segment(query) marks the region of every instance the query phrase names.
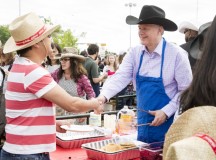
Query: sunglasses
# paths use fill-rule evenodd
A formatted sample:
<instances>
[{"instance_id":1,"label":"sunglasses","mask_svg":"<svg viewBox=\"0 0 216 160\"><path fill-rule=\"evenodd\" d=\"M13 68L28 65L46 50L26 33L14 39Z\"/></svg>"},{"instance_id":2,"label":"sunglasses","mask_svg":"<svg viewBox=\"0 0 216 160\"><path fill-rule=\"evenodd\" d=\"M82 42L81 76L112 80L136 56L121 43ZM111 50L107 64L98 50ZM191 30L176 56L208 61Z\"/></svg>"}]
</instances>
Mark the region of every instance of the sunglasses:
<instances>
[{"instance_id":1,"label":"sunglasses","mask_svg":"<svg viewBox=\"0 0 216 160\"><path fill-rule=\"evenodd\" d=\"M66 62L70 60L70 58L60 58L61 63L62 62Z\"/></svg>"}]
</instances>

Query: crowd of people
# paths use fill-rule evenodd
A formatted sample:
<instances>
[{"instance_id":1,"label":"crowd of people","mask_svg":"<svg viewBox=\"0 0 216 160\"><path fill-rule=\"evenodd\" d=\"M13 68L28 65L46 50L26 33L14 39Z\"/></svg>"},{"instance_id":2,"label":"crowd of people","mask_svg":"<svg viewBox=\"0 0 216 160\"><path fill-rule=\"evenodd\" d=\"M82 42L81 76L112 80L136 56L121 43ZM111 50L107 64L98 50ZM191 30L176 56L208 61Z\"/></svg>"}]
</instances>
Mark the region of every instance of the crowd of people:
<instances>
[{"instance_id":1,"label":"crowd of people","mask_svg":"<svg viewBox=\"0 0 216 160\"><path fill-rule=\"evenodd\" d=\"M189 145L195 142L208 145L207 140L202 137L207 137L216 141L214 133L203 130L196 130L200 118L213 117L208 119L204 126L212 127L216 124L214 116L216 101L216 90L214 84L216 73L216 46L216 16L212 22L204 23L199 28L190 22L183 21L179 26L179 31L184 34L186 43L179 46L166 40L163 36L165 31L176 31L178 27L173 21L166 18L164 9L153 5L144 5L138 17L130 15L126 17L126 23L130 25L137 25L140 44L127 51L122 51L118 54L109 54L101 58L98 44L90 44L86 50L80 52L73 46L62 48L51 40L51 35L60 25L47 25L34 13L29 13L15 19L9 26L11 36L0 50L1 63L0 81L1 87L0 126L0 135L5 137L3 146L1 150L0 159L8 160L12 158L21 159L32 159L49 160L49 152L55 151L56 145L55 140L56 132L67 132L59 126L68 123L64 121L56 121L56 116L61 115L85 113L93 110L99 114L104 111L104 104L116 95L125 93L127 87L132 85L136 92L137 104L137 124L150 124L138 128L137 140L148 143L165 141L163 156L166 160L173 159L183 160L184 151L179 146L185 147L192 153L197 151L197 145ZM190 123L194 125L193 132L186 134L189 130L181 126L187 117L192 117ZM173 134L177 134L177 127L183 135L177 140L173 140ZM86 124L86 118L78 118L74 124ZM198 156L187 159L205 159L205 156ZM213 126L207 125L210 120ZM205 111L205 117L200 113Z\"/></svg>"}]
</instances>

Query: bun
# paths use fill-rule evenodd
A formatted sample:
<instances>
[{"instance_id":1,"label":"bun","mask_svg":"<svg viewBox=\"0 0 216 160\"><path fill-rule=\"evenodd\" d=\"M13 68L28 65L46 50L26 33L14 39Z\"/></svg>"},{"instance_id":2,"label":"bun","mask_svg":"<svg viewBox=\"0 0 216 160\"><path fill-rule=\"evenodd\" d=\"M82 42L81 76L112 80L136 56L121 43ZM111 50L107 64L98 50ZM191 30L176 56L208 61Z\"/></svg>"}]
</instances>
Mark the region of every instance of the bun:
<instances>
[{"instance_id":1,"label":"bun","mask_svg":"<svg viewBox=\"0 0 216 160\"><path fill-rule=\"evenodd\" d=\"M106 146L102 147L102 150L108 152L114 152L122 150L122 149L121 145L112 143L107 144Z\"/></svg>"}]
</instances>

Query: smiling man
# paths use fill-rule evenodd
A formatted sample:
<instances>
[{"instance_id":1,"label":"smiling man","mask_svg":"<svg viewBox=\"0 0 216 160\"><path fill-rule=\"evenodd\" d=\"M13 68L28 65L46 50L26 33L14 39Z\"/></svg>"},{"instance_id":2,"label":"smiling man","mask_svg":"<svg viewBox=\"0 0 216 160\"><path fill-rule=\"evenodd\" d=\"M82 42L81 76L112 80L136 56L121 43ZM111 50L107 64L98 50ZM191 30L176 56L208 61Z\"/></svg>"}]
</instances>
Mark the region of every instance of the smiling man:
<instances>
[{"instance_id":1,"label":"smiling man","mask_svg":"<svg viewBox=\"0 0 216 160\"><path fill-rule=\"evenodd\" d=\"M173 115L178 109L179 105L178 98L180 93L188 87L192 79L192 73L187 54L188 53L175 44L167 42L162 36L165 31L174 31L178 29L175 23L165 18L165 12L159 7L151 5L145 5L142 9L139 18L132 16L128 16L126 19L127 24L134 25L138 25L138 33L141 44L131 49L129 53L124 58L122 63L117 71L104 85L100 95L98 98L104 102L108 100L128 85L132 80L136 89L137 99L137 108L150 111L147 113L138 111L137 115L138 117L138 124L151 123L147 126L142 126L138 128L138 140L149 143L163 141L166 133L173 121Z\"/></svg>"}]
</instances>

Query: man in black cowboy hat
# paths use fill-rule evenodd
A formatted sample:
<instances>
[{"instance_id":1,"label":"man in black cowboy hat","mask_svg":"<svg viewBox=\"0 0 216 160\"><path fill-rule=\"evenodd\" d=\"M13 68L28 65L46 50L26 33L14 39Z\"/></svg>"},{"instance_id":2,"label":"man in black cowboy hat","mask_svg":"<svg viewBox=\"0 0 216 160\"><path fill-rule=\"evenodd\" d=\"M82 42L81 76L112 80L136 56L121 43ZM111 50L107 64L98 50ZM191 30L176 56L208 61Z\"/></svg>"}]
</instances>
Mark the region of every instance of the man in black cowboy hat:
<instances>
[{"instance_id":1,"label":"man in black cowboy hat","mask_svg":"<svg viewBox=\"0 0 216 160\"><path fill-rule=\"evenodd\" d=\"M142 9L139 18L132 16L128 16L126 19L126 23L132 25L138 25L138 33L141 44L131 49L129 53L125 57L119 69L104 85L100 95L98 98L104 102L108 100L125 87L132 81L136 89L137 99L137 110L138 124L149 124L139 127L138 128L138 140L149 143L153 142L162 141L164 140L164 136L173 121L173 116L178 108L178 98L180 93L188 87L192 79L192 72L186 51L174 44L166 41L162 36L165 31L174 31L178 29L175 23L165 18L165 12L159 7L151 5L145 5ZM147 112L140 111L139 109L146 110Z\"/></svg>"}]
</instances>

